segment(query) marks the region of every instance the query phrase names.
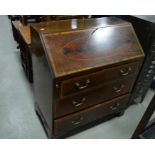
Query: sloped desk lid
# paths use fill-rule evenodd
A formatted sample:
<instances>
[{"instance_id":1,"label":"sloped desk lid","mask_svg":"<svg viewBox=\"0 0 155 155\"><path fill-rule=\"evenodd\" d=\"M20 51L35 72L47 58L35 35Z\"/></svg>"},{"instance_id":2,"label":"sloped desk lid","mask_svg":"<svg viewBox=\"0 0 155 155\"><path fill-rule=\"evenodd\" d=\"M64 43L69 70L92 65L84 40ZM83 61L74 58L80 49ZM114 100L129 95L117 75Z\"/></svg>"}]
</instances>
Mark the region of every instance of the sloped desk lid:
<instances>
[{"instance_id":1,"label":"sloped desk lid","mask_svg":"<svg viewBox=\"0 0 155 155\"><path fill-rule=\"evenodd\" d=\"M125 22L118 25L108 25L95 27L87 29L73 31L54 33L41 34L43 42L44 46L43 46L52 68L55 75L57 77L65 76L70 74L87 70L94 68L101 67L121 62L125 62L131 60L136 60L142 58L144 55L141 47L139 43L132 27L130 23Z\"/></svg>"}]
</instances>

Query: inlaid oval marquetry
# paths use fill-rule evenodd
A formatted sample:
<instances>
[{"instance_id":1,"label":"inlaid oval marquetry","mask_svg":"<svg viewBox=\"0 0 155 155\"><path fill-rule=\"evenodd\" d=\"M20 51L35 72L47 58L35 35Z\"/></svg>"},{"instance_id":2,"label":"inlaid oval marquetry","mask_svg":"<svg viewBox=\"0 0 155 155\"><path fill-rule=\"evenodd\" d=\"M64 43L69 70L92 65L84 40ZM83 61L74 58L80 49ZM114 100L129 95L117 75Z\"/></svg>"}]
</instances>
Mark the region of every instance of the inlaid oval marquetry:
<instances>
[{"instance_id":1,"label":"inlaid oval marquetry","mask_svg":"<svg viewBox=\"0 0 155 155\"><path fill-rule=\"evenodd\" d=\"M132 36L120 37L121 35L120 33L116 33L117 31L114 32L113 29L109 28L103 28L105 29L100 28L88 34L88 36L87 36L76 38L73 40L65 44L61 50L62 53L70 59L81 59L79 60L86 59L102 59L109 56L113 52L114 54L118 54L121 52L121 48L125 49L125 51L130 51L133 45L133 43L130 38Z\"/></svg>"}]
</instances>

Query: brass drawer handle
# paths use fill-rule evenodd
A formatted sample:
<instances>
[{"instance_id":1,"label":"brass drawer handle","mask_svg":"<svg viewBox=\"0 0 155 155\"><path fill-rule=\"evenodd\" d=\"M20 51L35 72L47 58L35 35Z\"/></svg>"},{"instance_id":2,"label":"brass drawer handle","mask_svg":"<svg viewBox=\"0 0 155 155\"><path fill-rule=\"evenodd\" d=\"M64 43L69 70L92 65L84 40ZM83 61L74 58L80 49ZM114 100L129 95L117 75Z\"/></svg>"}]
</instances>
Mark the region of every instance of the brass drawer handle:
<instances>
[{"instance_id":1,"label":"brass drawer handle","mask_svg":"<svg viewBox=\"0 0 155 155\"><path fill-rule=\"evenodd\" d=\"M79 102L75 101L72 102L75 107L78 107L83 105L86 99L87 98L81 98L83 99Z\"/></svg>"},{"instance_id":2,"label":"brass drawer handle","mask_svg":"<svg viewBox=\"0 0 155 155\"><path fill-rule=\"evenodd\" d=\"M119 88L115 86L114 85L113 90L117 93L121 92L125 86L123 85L125 84L121 84Z\"/></svg>"},{"instance_id":3,"label":"brass drawer handle","mask_svg":"<svg viewBox=\"0 0 155 155\"><path fill-rule=\"evenodd\" d=\"M75 83L75 84L79 90L81 90L87 88L90 82L90 80L88 78L85 83L85 85L82 85L78 82Z\"/></svg>"},{"instance_id":4,"label":"brass drawer handle","mask_svg":"<svg viewBox=\"0 0 155 155\"><path fill-rule=\"evenodd\" d=\"M77 119L79 120L72 121L72 124L75 125L79 125L83 119L83 117L81 116Z\"/></svg>"},{"instance_id":5,"label":"brass drawer handle","mask_svg":"<svg viewBox=\"0 0 155 155\"><path fill-rule=\"evenodd\" d=\"M112 107L109 108L113 111L114 111L118 108L116 107L110 106Z\"/></svg>"},{"instance_id":6,"label":"brass drawer handle","mask_svg":"<svg viewBox=\"0 0 155 155\"><path fill-rule=\"evenodd\" d=\"M121 75L126 76L127 75L132 71L131 67L126 68L128 69L120 69L120 71Z\"/></svg>"},{"instance_id":7,"label":"brass drawer handle","mask_svg":"<svg viewBox=\"0 0 155 155\"><path fill-rule=\"evenodd\" d=\"M120 105L120 103L117 103L116 106L110 106L110 109L113 111L117 110Z\"/></svg>"}]
</instances>

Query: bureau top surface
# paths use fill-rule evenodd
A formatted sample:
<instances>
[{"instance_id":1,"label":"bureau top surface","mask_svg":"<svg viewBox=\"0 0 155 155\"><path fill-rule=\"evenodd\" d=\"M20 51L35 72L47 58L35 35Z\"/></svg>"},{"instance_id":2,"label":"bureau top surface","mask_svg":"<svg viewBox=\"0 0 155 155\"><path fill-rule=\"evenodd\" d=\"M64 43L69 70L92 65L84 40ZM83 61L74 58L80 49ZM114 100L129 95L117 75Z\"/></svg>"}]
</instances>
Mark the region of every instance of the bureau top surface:
<instances>
[{"instance_id":1,"label":"bureau top surface","mask_svg":"<svg viewBox=\"0 0 155 155\"><path fill-rule=\"evenodd\" d=\"M43 40L44 48L49 60L54 73L56 77L59 77L83 71L110 65L115 64L122 62L126 62L132 59L138 59L144 56L142 49L138 41L131 24L115 18L101 18L97 24L98 19L96 19L96 24L93 18L91 27L91 20L86 20L84 25L87 25L87 28L76 29L73 31L56 32L44 33L41 35Z\"/></svg>"},{"instance_id":2,"label":"bureau top surface","mask_svg":"<svg viewBox=\"0 0 155 155\"><path fill-rule=\"evenodd\" d=\"M30 26L29 25L27 26L23 26L23 25L19 27L19 31L24 40L25 40L26 44L30 45L31 43L31 39L30 30Z\"/></svg>"}]
</instances>

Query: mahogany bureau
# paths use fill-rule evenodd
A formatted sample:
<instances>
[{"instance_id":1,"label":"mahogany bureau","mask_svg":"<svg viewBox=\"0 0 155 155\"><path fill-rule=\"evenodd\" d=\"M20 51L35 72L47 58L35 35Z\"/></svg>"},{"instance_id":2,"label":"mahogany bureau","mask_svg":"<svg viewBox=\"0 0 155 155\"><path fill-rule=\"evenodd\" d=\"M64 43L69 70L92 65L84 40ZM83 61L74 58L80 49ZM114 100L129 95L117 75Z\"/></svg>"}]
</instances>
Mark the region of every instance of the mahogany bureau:
<instances>
[{"instance_id":1,"label":"mahogany bureau","mask_svg":"<svg viewBox=\"0 0 155 155\"><path fill-rule=\"evenodd\" d=\"M31 43L33 66L34 85L35 101L36 99L35 108L37 113L40 118L42 123L49 138L59 138L77 129L83 128L86 125L110 115L117 114L124 112L127 107L131 91L144 58L144 54L131 24L119 19L110 17L110 18L89 19L67 20L48 23L33 24L30 26L31 34Z\"/></svg>"}]
</instances>

